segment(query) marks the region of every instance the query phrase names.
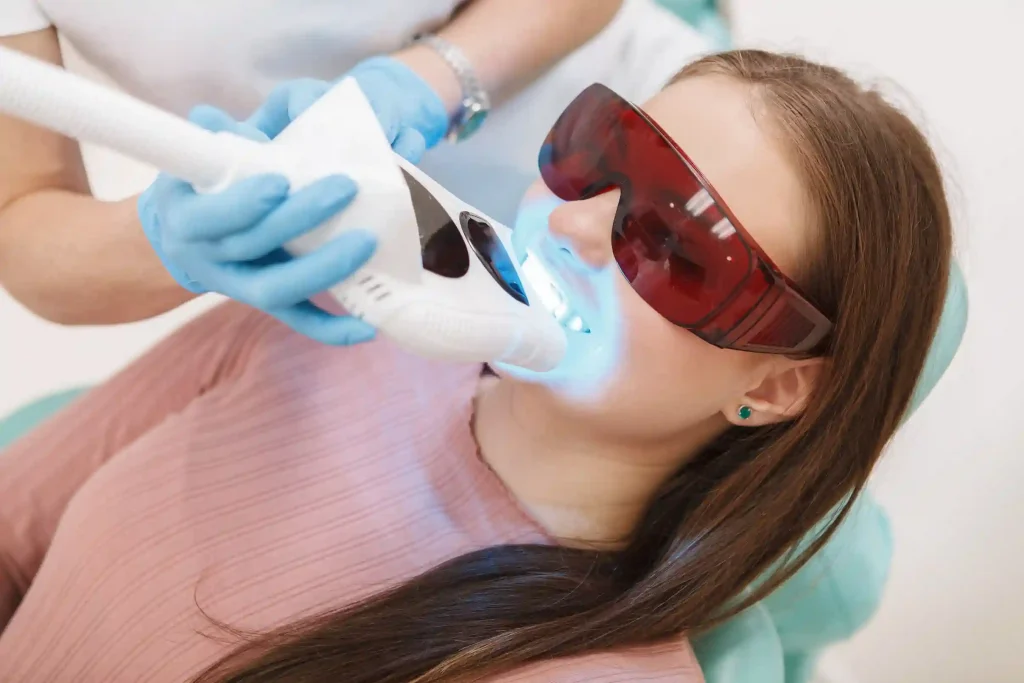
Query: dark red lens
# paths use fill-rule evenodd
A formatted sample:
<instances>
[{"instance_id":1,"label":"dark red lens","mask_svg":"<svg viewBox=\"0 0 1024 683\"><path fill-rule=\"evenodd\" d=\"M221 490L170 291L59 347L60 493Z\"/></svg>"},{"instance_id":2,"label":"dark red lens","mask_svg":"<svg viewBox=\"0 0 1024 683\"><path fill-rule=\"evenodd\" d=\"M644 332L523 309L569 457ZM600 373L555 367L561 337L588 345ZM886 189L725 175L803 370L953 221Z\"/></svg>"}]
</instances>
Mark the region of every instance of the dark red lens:
<instances>
[{"instance_id":1,"label":"dark red lens","mask_svg":"<svg viewBox=\"0 0 1024 683\"><path fill-rule=\"evenodd\" d=\"M737 291L749 276L751 264L750 255L728 220L707 210L697 215L691 207L708 195L703 190L686 199L665 193L653 198L634 188L624 199L612 240L616 260L636 291L659 313L680 326L702 325L730 295Z\"/></svg>"},{"instance_id":2,"label":"dark red lens","mask_svg":"<svg viewBox=\"0 0 1024 683\"><path fill-rule=\"evenodd\" d=\"M663 316L682 327L700 325L746 281L751 269L750 253L700 181L685 168L674 150L638 111L606 89L594 88L585 91L566 111L551 131L541 162L542 176L552 191L566 201L578 200L616 184L623 194L613 233L613 248L617 264L642 298Z\"/></svg>"},{"instance_id":3,"label":"dark red lens","mask_svg":"<svg viewBox=\"0 0 1024 683\"><path fill-rule=\"evenodd\" d=\"M581 200L615 187L622 192L612 231L612 246L616 262L637 293L662 316L719 346L774 352L806 351L820 340L830 327L829 321L802 298L741 227L702 175L659 127L642 112L604 86L594 84L575 99L554 125L540 153L540 170L546 185L565 201Z\"/></svg>"},{"instance_id":4,"label":"dark red lens","mask_svg":"<svg viewBox=\"0 0 1024 683\"><path fill-rule=\"evenodd\" d=\"M540 152L540 168L543 179L552 192L566 201L574 201L591 196L607 185L607 168L602 161L617 142L616 137L604 135L607 131L616 130L619 125L619 110L615 107L604 106L609 102L600 91L592 87L580 95L562 114L548 136Z\"/></svg>"}]
</instances>

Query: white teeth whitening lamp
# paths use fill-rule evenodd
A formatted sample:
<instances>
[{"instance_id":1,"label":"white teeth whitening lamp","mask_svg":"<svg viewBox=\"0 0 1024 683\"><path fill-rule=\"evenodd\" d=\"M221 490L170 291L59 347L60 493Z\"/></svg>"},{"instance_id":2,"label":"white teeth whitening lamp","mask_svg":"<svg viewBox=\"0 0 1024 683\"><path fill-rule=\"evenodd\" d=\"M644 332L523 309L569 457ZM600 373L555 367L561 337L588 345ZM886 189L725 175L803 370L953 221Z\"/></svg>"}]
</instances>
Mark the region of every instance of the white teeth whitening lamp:
<instances>
[{"instance_id":1,"label":"white teeth whitening lamp","mask_svg":"<svg viewBox=\"0 0 1024 683\"><path fill-rule=\"evenodd\" d=\"M566 353L566 329L541 300L551 301L550 281L538 283L539 291L525 278L511 249L510 230L465 204L392 151L374 113L354 78L338 84L268 144L225 133L212 133L174 115L18 52L0 47L0 111L81 141L112 149L189 182L200 192L216 192L245 176L271 172L286 176L295 190L329 174L348 174L360 188L355 200L336 217L285 246L292 254L306 254L349 229L365 229L376 234L379 248L362 269L328 291L351 314L362 319L411 352L430 358L465 363L497 362L539 372L555 369Z\"/></svg>"}]
</instances>

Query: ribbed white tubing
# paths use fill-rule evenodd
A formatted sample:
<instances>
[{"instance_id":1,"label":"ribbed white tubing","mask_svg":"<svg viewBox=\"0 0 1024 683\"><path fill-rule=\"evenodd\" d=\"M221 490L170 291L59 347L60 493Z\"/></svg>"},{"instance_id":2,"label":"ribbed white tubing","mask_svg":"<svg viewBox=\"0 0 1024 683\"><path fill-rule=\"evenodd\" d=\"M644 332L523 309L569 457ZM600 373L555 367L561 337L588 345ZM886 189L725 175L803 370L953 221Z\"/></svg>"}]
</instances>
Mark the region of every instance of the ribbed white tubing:
<instances>
[{"instance_id":1,"label":"ribbed white tubing","mask_svg":"<svg viewBox=\"0 0 1024 683\"><path fill-rule=\"evenodd\" d=\"M269 145L234 135L210 132L162 110L18 52L0 47L0 112L78 140L109 148L191 183L198 191L215 191L240 177L259 172L282 172L297 188L329 173L346 173L359 183L359 196L340 214L285 246L293 253L306 254L351 228L373 229L380 244L363 273L371 276L344 280L329 291L339 301L406 348L425 357L461 363L499 362L541 372L555 367L567 350L566 332L543 306L524 306L498 287L482 265L476 263L465 278L451 279L424 272L415 213L408 187L398 167L418 179L452 216L470 208L414 167L393 154L373 111L355 80L347 79L333 89ZM492 224L507 239L507 227Z\"/></svg>"},{"instance_id":2,"label":"ribbed white tubing","mask_svg":"<svg viewBox=\"0 0 1024 683\"><path fill-rule=\"evenodd\" d=\"M158 108L68 72L63 69L13 50L0 47L0 112L81 141L105 147L150 165L199 187L214 187L231 174L238 156L237 138L217 135Z\"/></svg>"}]
</instances>

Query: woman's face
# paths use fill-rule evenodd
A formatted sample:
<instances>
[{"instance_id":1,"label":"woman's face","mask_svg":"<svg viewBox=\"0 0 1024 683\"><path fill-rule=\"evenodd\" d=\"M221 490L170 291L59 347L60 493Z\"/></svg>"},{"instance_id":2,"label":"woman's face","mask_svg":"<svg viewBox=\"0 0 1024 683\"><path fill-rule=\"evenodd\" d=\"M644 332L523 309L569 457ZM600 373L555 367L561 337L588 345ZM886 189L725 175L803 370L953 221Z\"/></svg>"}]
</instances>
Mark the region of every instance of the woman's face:
<instances>
[{"instance_id":1,"label":"woman's face","mask_svg":"<svg viewBox=\"0 0 1024 683\"><path fill-rule=\"evenodd\" d=\"M663 319L634 292L614 263L611 246L612 223L619 197L617 190L587 200L565 203L552 202L548 190L538 183L527 196L522 216L530 215L530 206L556 207L547 214L547 230L572 250L573 256L593 268L614 271L613 302L620 337L606 377L593 384L594 377L578 378L592 388L584 396L568 387L537 386L525 390L586 421L612 438L666 439L706 422L724 427L727 423L763 424L781 419L798 409L814 377L809 365L781 357L719 349ZM683 148L727 203L745 228L784 272L795 278L806 256L810 225L801 181L759 111L759 105L750 87L723 76L691 77L674 84L643 105L643 109ZM744 421L736 417L741 404L753 407L754 415Z\"/></svg>"}]
</instances>

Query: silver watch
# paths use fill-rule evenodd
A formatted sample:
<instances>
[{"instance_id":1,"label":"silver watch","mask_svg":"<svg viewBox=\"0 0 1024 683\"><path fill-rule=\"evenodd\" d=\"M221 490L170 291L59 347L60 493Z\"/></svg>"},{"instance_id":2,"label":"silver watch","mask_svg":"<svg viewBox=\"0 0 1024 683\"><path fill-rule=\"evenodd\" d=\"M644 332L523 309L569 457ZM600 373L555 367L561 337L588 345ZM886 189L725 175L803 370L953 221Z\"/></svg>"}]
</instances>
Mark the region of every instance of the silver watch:
<instances>
[{"instance_id":1,"label":"silver watch","mask_svg":"<svg viewBox=\"0 0 1024 683\"><path fill-rule=\"evenodd\" d=\"M423 34L415 37L413 43L423 44L433 49L453 70L460 84L462 95L462 100L449 128L447 139L452 142L458 142L466 139L476 132L484 122L491 108L490 98L481 85L470 62L461 49L444 39L434 34Z\"/></svg>"}]
</instances>

